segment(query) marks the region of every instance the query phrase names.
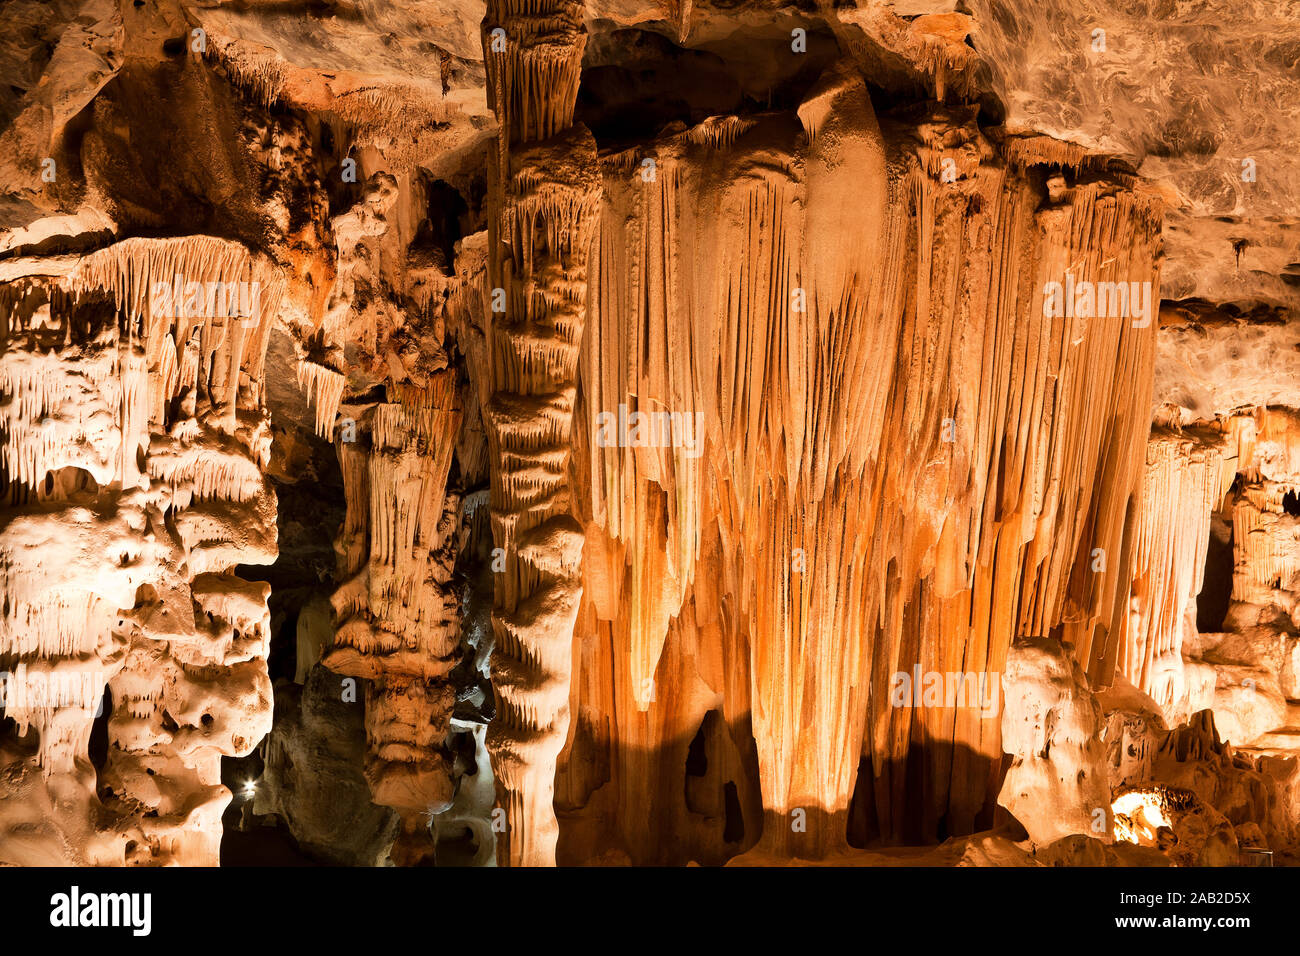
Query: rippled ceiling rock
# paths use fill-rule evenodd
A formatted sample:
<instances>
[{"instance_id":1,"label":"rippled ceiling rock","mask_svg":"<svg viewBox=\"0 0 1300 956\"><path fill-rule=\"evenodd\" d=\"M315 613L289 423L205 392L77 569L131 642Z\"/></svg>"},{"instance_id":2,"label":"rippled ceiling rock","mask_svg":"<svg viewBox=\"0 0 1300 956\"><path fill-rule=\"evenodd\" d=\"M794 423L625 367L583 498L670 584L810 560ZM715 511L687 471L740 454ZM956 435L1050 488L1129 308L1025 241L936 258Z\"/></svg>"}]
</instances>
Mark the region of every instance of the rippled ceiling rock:
<instances>
[{"instance_id":1,"label":"rippled ceiling rock","mask_svg":"<svg viewBox=\"0 0 1300 956\"><path fill-rule=\"evenodd\" d=\"M1161 278L1165 298L1294 305L1300 285L1300 156L1296 149L1300 120L1300 5L1284 0L1236 3L1196 2L1110 2L1047 0L1028 11L1013 3L972 0L973 44L993 69L993 87L1005 105L1008 126L1033 130L1124 160L1140 175L1166 187L1171 207L1165 231L1168 259Z\"/></svg>"}]
</instances>

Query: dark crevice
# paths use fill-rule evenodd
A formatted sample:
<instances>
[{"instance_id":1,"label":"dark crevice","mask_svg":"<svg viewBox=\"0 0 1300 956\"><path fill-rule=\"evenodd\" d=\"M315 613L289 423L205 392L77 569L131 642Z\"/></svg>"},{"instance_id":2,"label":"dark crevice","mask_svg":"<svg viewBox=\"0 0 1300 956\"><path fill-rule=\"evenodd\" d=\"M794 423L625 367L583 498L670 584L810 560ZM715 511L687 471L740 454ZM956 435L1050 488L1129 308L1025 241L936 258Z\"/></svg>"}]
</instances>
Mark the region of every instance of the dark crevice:
<instances>
[{"instance_id":1,"label":"dark crevice","mask_svg":"<svg viewBox=\"0 0 1300 956\"><path fill-rule=\"evenodd\" d=\"M110 745L110 740L108 726L112 715L113 705L111 691L105 686L100 703L100 707L93 723L89 743L89 758L98 773L106 766Z\"/></svg>"},{"instance_id":2,"label":"dark crevice","mask_svg":"<svg viewBox=\"0 0 1300 956\"><path fill-rule=\"evenodd\" d=\"M1231 602L1234 563L1231 513L1230 509L1212 515L1210 531L1208 537L1203 585L1197 598L1196 611L1197 630L1202 633L1216 633L1221 631ZM1231 502L1233 496L1229 495L1227 500Z\"/></svg>"},{"instance_id":3,"label":"dark crevice","mask_svg":"<svg viewBox=\"0 0 1300 956\"><path fill-rule=\"evenodd\" d=\"M685 771L688 776L695 777L703 777L707 774L708 766L708 760L706 750L706 726L709 719L715 712L710 711L701 725L695 736L689 745Z\"/></svg>"},{"instance_id":4,"label":"dark crevice","mask_svg":"<svg viewBox=\"0 0 1300 956\"><path fill-rule=\"evenodd\" d=\"M730 36L725 46L680 47L662 33L651 29L619 29L593 33L584 57L582 80L575 107L575 121L588 126L602 149L615 149L641 144L658 137L665 128L677 123L689 128L712 116L796 109L829 65L843 56L834 35L824 23L790 21L790 27L746 31ZM806 29L806 52L793 52L790 28Z\"/></svg>"},{"instance_id":5,"label":"dark crevice","mask_svg":"<svg viewBox=\"0 0 1300 956\"><path fill-rule=\"evenodd\" d=\"M724 821L723 840L727 843L738 843L744 839L745 829L742 809L736 784L729 780L724 787Z\"/></svg>"}]
</instances>

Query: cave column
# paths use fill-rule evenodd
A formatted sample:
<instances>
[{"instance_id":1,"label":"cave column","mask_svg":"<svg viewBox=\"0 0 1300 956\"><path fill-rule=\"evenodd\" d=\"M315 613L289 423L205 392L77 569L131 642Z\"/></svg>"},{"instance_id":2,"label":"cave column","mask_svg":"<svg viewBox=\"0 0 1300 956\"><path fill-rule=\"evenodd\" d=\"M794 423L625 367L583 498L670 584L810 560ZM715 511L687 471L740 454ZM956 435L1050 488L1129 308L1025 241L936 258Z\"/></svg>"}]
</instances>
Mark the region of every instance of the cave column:
<instances>
[{"instance_id":1,"label":"cave column","mask_svg":"<svg viewBox=\"0 0 1300 956\"><path fill-rule=\"evenodd\" d=\"M554 865L558 829L553 807L555 765L567 733L573 631L581 594L582 529L571 515L570 443L576 394L578 356L586 315L587 261L601 193L594 138L572 120L585 42L580 3L491 0L482 29L489 95L501 129L489 179L489 231L485 426L491 464L491 516L500 571L495 575L492 672L497 712L487 737L507 830L498 833L498 858L505 865Z\"/></svg>"}]
</instances>

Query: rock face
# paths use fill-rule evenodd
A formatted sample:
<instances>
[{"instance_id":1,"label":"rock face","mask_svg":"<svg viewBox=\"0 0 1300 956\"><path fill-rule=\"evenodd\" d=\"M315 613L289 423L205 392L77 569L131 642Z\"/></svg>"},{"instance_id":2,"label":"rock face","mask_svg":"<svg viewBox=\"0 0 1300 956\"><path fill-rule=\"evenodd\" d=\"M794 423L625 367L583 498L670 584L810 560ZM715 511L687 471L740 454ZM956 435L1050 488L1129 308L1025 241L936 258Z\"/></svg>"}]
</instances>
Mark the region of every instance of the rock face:
<instances>
[{"instance_id":1,"label":"rock face","mask_svg":"<svg viewBox=\"0 0 1300 956\"><path fill-rule=\"evenodd\" d=\"M284 684L277 687L275 724L265 743L265 764L253 797L252 814L283 817L291 834L299 847L333 864L359 866L383 865L401 823L397 812L371 802L371 791L365 776L367 735L362 712L339 691L340 678L320 666L311 669L303 686Z\"/></svg>"},{"instance_id":2,"label":"rock face","mask_svg":"<svg viewBox=\"0 0 1300 956\"><path fill-rule=\"evenodd\" d=\"M1008 690L1002 717L1003 748L1013 755L998 800L1024 827L1032 844L1046 846L1073 834L1087 834L1109 842L1113 827L1110 818L1110 787L1104 767L1102 711L1082 671L1067 648L1049 639L1018 640L1011 648L1004 677Z\"/></svg>"},{"instance_id":3,"label":"rock face","mask_svg":"<svg viewBox=\"0 0 1300 956\"><path fill-rule=\"evenodd\" d=\"M1190 722L1164 735L1151 770L1117 787L1115 834L1124 841L1164 849L1177 865L1236 866L1243 847L1272 851L1278 856L1293 857L1296 845L1295 790L1298 769L1295 759L1253 758L1220 741L1211 710L1195 714Z\"/></svg>"},{"instance_id":4,"label":"rock face","mask_svg":"<svg viewBox=\"0 0 1300 956\"><path fill-rule=\"evenodd\" d=\"M310 4L11 0L0 13L0 688L0 864L213 865L268 840L315 861L367 865L727 864L1232 865L1247 851L1297 852L1300 709L1300 166L1284 145L1296 126L1295 25L1272 8L971 0L662 4L566 0ZM1228 83L1223 66L1245 63L1251 79Z\"/></svg>"}]
</instances>

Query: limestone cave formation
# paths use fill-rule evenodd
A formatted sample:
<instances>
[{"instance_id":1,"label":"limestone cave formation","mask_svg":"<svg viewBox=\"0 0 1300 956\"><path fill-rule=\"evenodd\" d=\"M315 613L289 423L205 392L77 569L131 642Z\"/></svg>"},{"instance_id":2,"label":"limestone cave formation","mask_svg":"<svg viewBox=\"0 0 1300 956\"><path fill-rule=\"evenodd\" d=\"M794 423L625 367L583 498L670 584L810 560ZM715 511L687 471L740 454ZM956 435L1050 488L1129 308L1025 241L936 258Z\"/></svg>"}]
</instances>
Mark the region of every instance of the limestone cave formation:
<instances>
[{"instance_id":1,"label":"limestone cave formation","mask_svg":"<svg viewBox=\"0 0 1300 956\"><path fill-rule=\"evenodd\" d=\"M1283 866L1300 864L1300 24L1294 3L1082 0L2 0L0 31L0 866L687 866Z\"/></svg>"}]
</instances>

